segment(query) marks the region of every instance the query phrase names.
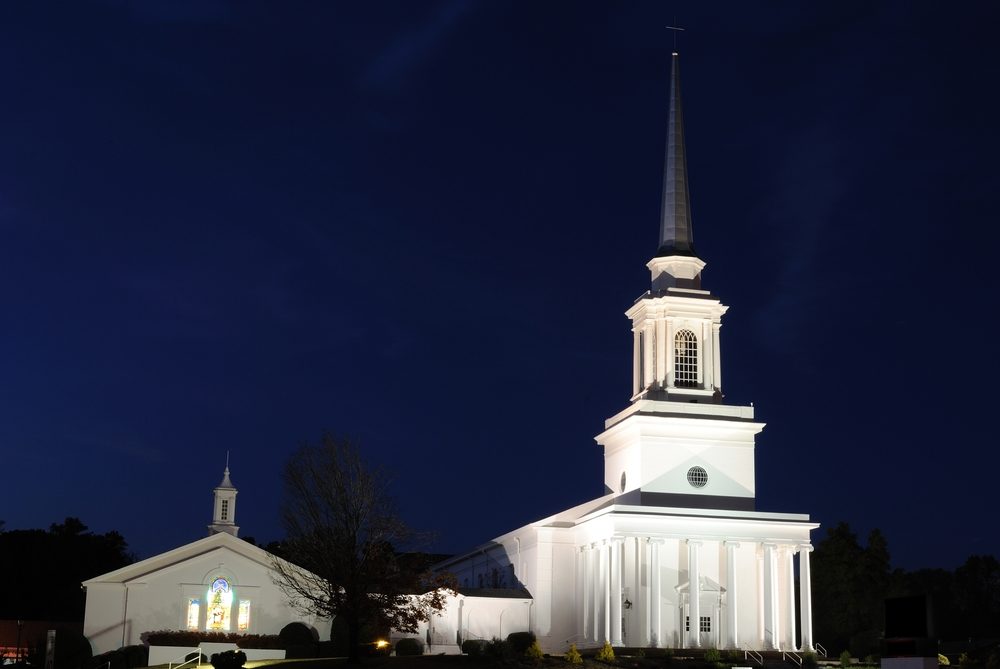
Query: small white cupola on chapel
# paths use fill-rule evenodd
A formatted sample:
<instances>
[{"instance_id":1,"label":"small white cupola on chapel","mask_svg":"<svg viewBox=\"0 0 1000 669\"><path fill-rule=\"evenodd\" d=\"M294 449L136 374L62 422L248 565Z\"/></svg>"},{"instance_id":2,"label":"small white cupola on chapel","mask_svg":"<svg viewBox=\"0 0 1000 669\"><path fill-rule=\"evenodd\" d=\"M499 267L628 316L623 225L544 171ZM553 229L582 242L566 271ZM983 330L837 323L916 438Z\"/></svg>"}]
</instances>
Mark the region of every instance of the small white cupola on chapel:
<instances>
[{"instance_id":1,"label":"small white cupola on chapel","mask_svg":"<svg viewBox=\"0 0 1000 669\"><path fill-rule=\"evenodd\" d=\"M229 456L227 451L226 465L222 480L213 490L213 521L208 527L208 534L227 533L237 537L239 528L235 523L236 499L238 491L230 479Z\"/></svg>"}]
</instances>

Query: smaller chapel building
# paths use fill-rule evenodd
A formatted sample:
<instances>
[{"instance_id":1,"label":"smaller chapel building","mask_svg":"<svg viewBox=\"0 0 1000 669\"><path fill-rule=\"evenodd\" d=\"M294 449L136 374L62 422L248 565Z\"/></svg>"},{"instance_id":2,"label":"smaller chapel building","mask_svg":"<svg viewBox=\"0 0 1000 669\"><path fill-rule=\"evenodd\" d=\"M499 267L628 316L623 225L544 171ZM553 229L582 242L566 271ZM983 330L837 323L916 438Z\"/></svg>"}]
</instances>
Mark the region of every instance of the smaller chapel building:
<instances>
[{"instance_id":1,"label":"smaller chapel building","mask_svg":"<svg viewBox=\"0 0 1000 669\"><path fill-rule=\"evenodd\" d=\"M544 652L563 653L570 644L589 648L608 642L615 646L810 651L814 648L810 575L811 531L819 526L805 514L758 511L755 500L755 439L765 426L756 419L754 407L725 404L722 392L721 326L728 307L702 286L703 260L695 253L686 166L678 54L673 53L659 245L648 265L652 284L626 312L632 329L632 389L627 407L607 419L596 441L604 450L604 496L516 529L435 567L454 574L466 595L499 585L531 596L523 600L524 628L534 632ZM457 599L426 630L427 640L445 642L452 631L456 640L507 635L514 606L497 603L492 614L479 604L474 611Z\"/></svg>"},{"instance_id":2,"label":"smaller chapel building","mask_svg":"<svg viewBox=\"0 0 1000 669\"><path fill-rule=\"evenodd\" d=\"M231 481L228 464L221 482L213 491L213 519L207 537L84 582L86 593L84 632L96 655L125 646L143 643L143 633L160 630L182 630L266 634L277 634L288 623L299 621L311 626L321 638L329 638L330 620L305 616L293 607L273 578L273 554L238 538L239 527L235 524L237 490Z\"/></svg>"}]
</instances>

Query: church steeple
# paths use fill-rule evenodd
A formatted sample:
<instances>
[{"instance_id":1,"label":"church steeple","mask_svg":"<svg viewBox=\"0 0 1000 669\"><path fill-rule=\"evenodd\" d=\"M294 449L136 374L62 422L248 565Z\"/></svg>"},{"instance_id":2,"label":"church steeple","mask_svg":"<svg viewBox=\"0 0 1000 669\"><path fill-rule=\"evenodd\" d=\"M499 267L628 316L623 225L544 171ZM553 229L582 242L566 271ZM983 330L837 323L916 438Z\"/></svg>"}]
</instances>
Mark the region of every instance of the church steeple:
<instances>
[{"instance_id":1,"label":"church steeple","mask_svg":"<svg viewBox=\"0 0 1000 669\"><path fill-rule=\"evenodd\" d=\"M679 54L675 51L672 55L671 79L667 131L664 164L663 187L661 197L660 240L656 255L647 265L652 275L652 288L655 293L673 287L699 289L701 284L701 272L705 265L695 254L693 239L693 233L685 149L683 115L681 99L679 64Z\"/></svg>"},{"instance_id":2,"label":"church steeple","mask_svg":"<svg viewBox=\"0 0 1000 669\"><path fill-rule=\"evenodd\" d=\"M227 453L226 465L221 482L213 489L213 521L208 527L209 535L225 532L237 537L239 528L235 523L236 498L238 491L231 481L228 463L229 458Z\"/></svg>"},{"instance_id":3,"label":"church steeple","mask_svg":"<svg viewBox=\"0 0 1000 669\"><path fill-rule=\"evenodd\" d=\"M672 65L669 108L664 165L664 175L661 207L660 244L656 256L685 255L695 255L685 152L683 115L681 99L679 64L679 54L675 51L672 55Z\"/></svg>"},{"instance_id":4,"label":"church steeple","mask_svg":"<svg viewBox=\"0 0 1000 669\"><path fill-rule=\"evenodd\" d=\"M651 272L652 289L636 302L626 314L632 319L634 340L632 400L652 399L701 403L721 403L721 367L719 341L721 318L728 308L701 288L701 273L706 264L695 255L689 196L679 70L679 56L675 51L672 55L670 94L660 224L660 244L656 254L647 265Z\"/></svg>"}]
</instances>

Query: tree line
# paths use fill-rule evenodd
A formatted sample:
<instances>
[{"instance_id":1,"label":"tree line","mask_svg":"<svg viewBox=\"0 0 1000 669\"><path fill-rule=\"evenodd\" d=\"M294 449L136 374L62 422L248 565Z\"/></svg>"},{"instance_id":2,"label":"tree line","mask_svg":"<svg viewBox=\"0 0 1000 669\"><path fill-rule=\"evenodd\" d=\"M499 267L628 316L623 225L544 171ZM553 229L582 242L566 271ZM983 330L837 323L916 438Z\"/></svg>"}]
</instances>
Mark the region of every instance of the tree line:
<instances>
[{"instance_id":1,"label":"tree line","mask_svg":"<svg viewBox=\"0 0 1000 669\"><path fill-rule=\"evenodd\" d=\"M91 532L79 518L68 517L61 523L53 523L48 530L36 529L4 531L0 522L0 573L4 574L4 593L0 600L0 619L42 620L60 622L78 622L84 620L85 594L81 587L82 581L118 569L134 562L135 558L122 535L115 531L99 534Z\"/></svg>"},{"instance_id":2,"label":"tree line","mask_svg":"<svg viewBox=\"0 0 1000 669\"><path fill-rule=\"evenodd\" d=\"M826 537L817 543L812 558L812 577L814 637L835 654L846 649L857 658L879 654L884 627L885 599L926 594L932 601L932 634L943 641L963 641L972 650L980 641L996 640L1000 633L1000 564L993 555L973 555L953 571L937 568L909 571L891 566L891 558L887 542L880 529L870 531L864 546L846 521L827 529Z\"/></svg>"}]
</instances>

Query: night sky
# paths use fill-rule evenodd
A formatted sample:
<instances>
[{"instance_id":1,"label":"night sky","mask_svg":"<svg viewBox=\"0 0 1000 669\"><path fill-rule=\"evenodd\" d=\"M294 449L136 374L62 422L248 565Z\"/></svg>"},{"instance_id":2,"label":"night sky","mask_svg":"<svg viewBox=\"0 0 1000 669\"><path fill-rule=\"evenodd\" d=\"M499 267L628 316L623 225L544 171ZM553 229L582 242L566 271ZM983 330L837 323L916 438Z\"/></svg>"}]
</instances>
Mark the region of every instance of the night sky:
<instances>
[{"instance_id":1,"label":"night sky","mask_svg":"<svg viewBox=\"0 0 1000 669\"><path fill-rule=\"evenodd\" d=\"M94 531L119 530L141 558L204 536L228 449L242 534L262 542L279 538L280 469L291 451L327 431L356 438L369 461L392 472L392 489L409 524L437 535L429 549L453 553L603 493L603 454L592 438L629 402L632 336L624 311L650 286L646 263L656 251L672 34L663 27L677 20L695 242L706 267L702 283L730 307L722 329L723 388L728 403L753 403L765 427L756 448L758 510L808 513L825 528L845 519L862 535L881 527L897 567L955 567L973 553L999 554L996 427L998 251L1000 10L995 3L867 2L375 2L271 3L162 0L158 2L4 2L0 7L0 320L0 452L3 480L0 514L8 529L39 527L76 515Z\"/></svg>"}]
</instances>

